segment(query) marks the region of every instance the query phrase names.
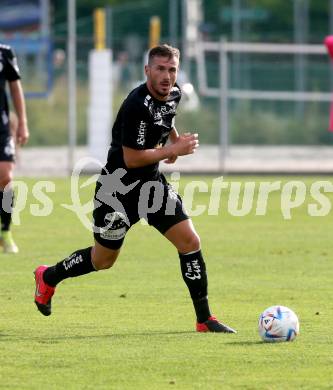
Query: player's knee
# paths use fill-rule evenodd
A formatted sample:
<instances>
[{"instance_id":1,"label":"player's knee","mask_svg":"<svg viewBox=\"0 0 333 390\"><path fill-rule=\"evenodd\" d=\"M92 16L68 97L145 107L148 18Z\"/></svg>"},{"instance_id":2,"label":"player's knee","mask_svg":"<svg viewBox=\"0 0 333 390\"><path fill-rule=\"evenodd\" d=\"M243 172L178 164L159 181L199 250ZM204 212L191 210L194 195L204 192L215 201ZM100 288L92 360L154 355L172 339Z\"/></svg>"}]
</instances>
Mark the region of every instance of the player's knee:
<instances>
[{"instance_id":1,"label":"player's knee","mask_svg":"<svg viewBox=\"0 0 333 390\"><path fill-rule=\"evenodd\" d=\"M117 251L111 251L107 253L97 253L99 252L93 250L92 253L92 260L94 267L97 271L111 268L115 262L118 256L119 252Z\"/></svg>"},{"instance_id":2,"label":"player's knee","mask_svg":"<svg viewBox=\"0 0 333 390\"><path fill-rule=\"evenodd\" d=\"M97 259L97 261L93 261L94 263L95 268L98 270L108 269L112 267L116 260L117 256L113 255L107 255L109 256L104 256Z\"/></svg>"},{"instance_id":3,"label":"player's knee","mask_svg":"<svg viewBox=\"0 0 333 390\"><path fill-rule=\"evenodd\" d=\"M181 243L179 248L177 248L180 253L187 253L199 250L200 248L200 238L197 233L193 232L192 233L191 235L185 236Z\"/></svg>"}]
</instances>

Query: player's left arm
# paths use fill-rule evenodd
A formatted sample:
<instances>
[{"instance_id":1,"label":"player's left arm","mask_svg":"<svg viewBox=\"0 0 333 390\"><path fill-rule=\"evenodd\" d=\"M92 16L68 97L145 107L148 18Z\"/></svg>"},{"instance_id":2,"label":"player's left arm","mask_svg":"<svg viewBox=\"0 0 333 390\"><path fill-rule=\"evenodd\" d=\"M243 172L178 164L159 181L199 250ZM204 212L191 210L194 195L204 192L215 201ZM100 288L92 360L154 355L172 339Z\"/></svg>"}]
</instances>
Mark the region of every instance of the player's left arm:
<instances>
[{"instance_id":1,"label":"player's left arm","mask_svg":"<svg viewBox=\"0 0 333 390\"><path fill-rule=\"evenodd\" d=\"M169 136L169 140L171 143L175 143L178 139L179 138L179 134L176 128L174 126L170 132ZM174 156L174 157L164 160L164 163L171 164L175 163L176 159L177 161L178 156Z\"/></svg>"},{"instance_id":2,"label":"player's left arm","mask_svg":"<svg viewBox=\"0 0 333 390\"><path fill-rule=\"evenodd\" d=\"M16 136L16 140L19 145L23 145L26 144L29 138L29 132L26 111L26 107L25 100L21 83L19 79L14 81L9 81L9 86L13 104L18 118L18 124Z\"/></svg>"}]
</instances>

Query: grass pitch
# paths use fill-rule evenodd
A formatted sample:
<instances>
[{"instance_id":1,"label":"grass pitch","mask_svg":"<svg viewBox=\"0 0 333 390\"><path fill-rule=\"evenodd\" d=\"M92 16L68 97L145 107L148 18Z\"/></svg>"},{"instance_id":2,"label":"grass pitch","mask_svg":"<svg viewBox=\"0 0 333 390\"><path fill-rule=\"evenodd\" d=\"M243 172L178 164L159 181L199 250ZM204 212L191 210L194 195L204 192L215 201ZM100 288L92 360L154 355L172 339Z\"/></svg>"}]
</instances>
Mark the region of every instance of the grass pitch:
<instances>
[{"instance_id":1,"label":"grass pitch","mask_svg":"<svg viewBox=\"0 0 333 390\"><path fill-rule=\"evenodd\" d=\"M1 254L0 325L0 389L9 389L271 389L333 389L333 335L331 323L333 316L332 211L322 217L308 216L308 204L315 203L308 190L304 204L292 211L292 218L285 221L281 213L281 191L271 193L266 216L255 216L255 207L245 217L235 217L227 211L227 191L221 196L220 211L216 217L205 214L192 218L201 237L209 275L210 303L215 315L239 331L237 335L194 333L194 314L187 290L181 278L177 253L154 229L138 224L129 232L121 255L113 269L67 280L60 285L53 300L53 314L47 318L38 313L33 303L34 281L32 271L39 264L53 264L77 249L91 245L91 235L80 223L74 213L62 207L60 203L70 203L69 180L54 180L56 192L48 194L54 206L52 213L46 217L31 216L30 204L40 204L31 194L36 180L25 180L29 188L28 204L21 215L21 226L14 226L13 230L21 253L15 256ZM257 317L265 308L276 303L292 308L300 318L301 333L294 343L268 344L261 342L257 333ZM193 206L209 203L209 193L197 193ZM262 178L227 178L226 181L258 181ZM94 187L83 188L83 199L89 199ZM309 186L321 178L308 178L303 180ZM212 178L200 178L195 180L204 180L209 186ZM182 187L194 179L187 178L182 181ZM332 194L327 199L333 202Z\"/></svg>"}]
</instances>

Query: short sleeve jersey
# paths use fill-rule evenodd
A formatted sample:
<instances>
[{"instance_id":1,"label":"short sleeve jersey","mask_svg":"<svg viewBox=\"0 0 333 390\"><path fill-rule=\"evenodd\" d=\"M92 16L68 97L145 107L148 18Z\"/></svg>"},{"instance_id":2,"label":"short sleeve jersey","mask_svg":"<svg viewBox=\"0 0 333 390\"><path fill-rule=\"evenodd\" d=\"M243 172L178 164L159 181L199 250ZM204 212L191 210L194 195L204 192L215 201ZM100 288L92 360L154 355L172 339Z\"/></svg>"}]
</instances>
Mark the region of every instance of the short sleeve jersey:
<instances>
[{"instance_id":1,"label":"short sleeve jersey","mask_svg":"<svg viewBox=\"0 0 333 390\"><path fill-rule=\"evenodd\" d=\"M121 167L126 169L128 177L142 180L156 179L158 175L158 163L152 164L144 167L128 169L125 164L123 156L123 146L138 150L157 148L164 146L175 123L176 110L181 98L181 90L177 84L173 87L167 100L161 101L154 98L149 91L146 84L142 84L131 92L122 104L115 121L112 131L112 140L110 149L108 155L108 161L106 167L109 172Z\"/></svg>"},{"instance_id":2,"label":"short sleeve jersey","mask_svg":"<svg viewBox=\"0 0 333 390\"><path fill-rule=\"evenodd\" d=\"M10 47L6 45L0 44L0 135L9 134L9 109L7 96L6 91L6 82L16 81L16 80L20 79L20 74L18 66L16 57L13 51Z\"/></svg>"}]
</instances>

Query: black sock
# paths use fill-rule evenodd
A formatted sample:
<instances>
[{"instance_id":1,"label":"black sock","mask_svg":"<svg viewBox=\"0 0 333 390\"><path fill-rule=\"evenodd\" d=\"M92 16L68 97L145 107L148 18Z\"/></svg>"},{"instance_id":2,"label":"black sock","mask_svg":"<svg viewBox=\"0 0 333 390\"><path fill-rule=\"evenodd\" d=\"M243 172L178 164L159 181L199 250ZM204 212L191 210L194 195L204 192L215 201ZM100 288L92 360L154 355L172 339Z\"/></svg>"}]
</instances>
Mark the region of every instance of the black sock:
<instances>
[{"instance_id":1,"label":"black sock","mask_svg":"<svg viewBox=\"0 0 333 390\"><path fill-rule=\"evenodd\" d=\"M201 250L200 250L186 254L179 254L182 275L185 282L189 290L193 303L197 317L197 321L201 323L206 321L211 315L208 303L207 291L208 287L206 268L202 255Z\"/></svg>"},{"instance_id":2,"label":"black sock","mask_svg":"<svg viewBox=\"0 0 333 390\"><path fill-rule=\"evenodd\" d=\"M78 250L72 254L67 258L53 266L52 266L45 270L43 277L44 282L53 287L63 280L70 277L74 277L86 274L95 271L95 269L92 263L91 255L91 251L92 247L89 248Z\"/></svg>"},{"instance_id":3,"label":"black sock","mask_svg":"<svg viewBox=\"0 0 333 390\"><path fill-rule=\"evenodd\" d=\"M4 191L0 191L0 206L1 226L1 230L4 231L9 231L12 218L12 212L14 200L14 193L12 189L11 189Z\"/></svg>"},{"instance_id":4,"label":"black sock","mask_svg":"<svg viewBox=\"0 0 333 390\"><path fill-rule=\"evenodd\" d=\"M211 314L208 301L208 297L207 296L198 300L193 300L193 304L195 309L197 320L200 323L202 323L206 321L210 316L211 318Z\"/></svg>"}]
</instances>

